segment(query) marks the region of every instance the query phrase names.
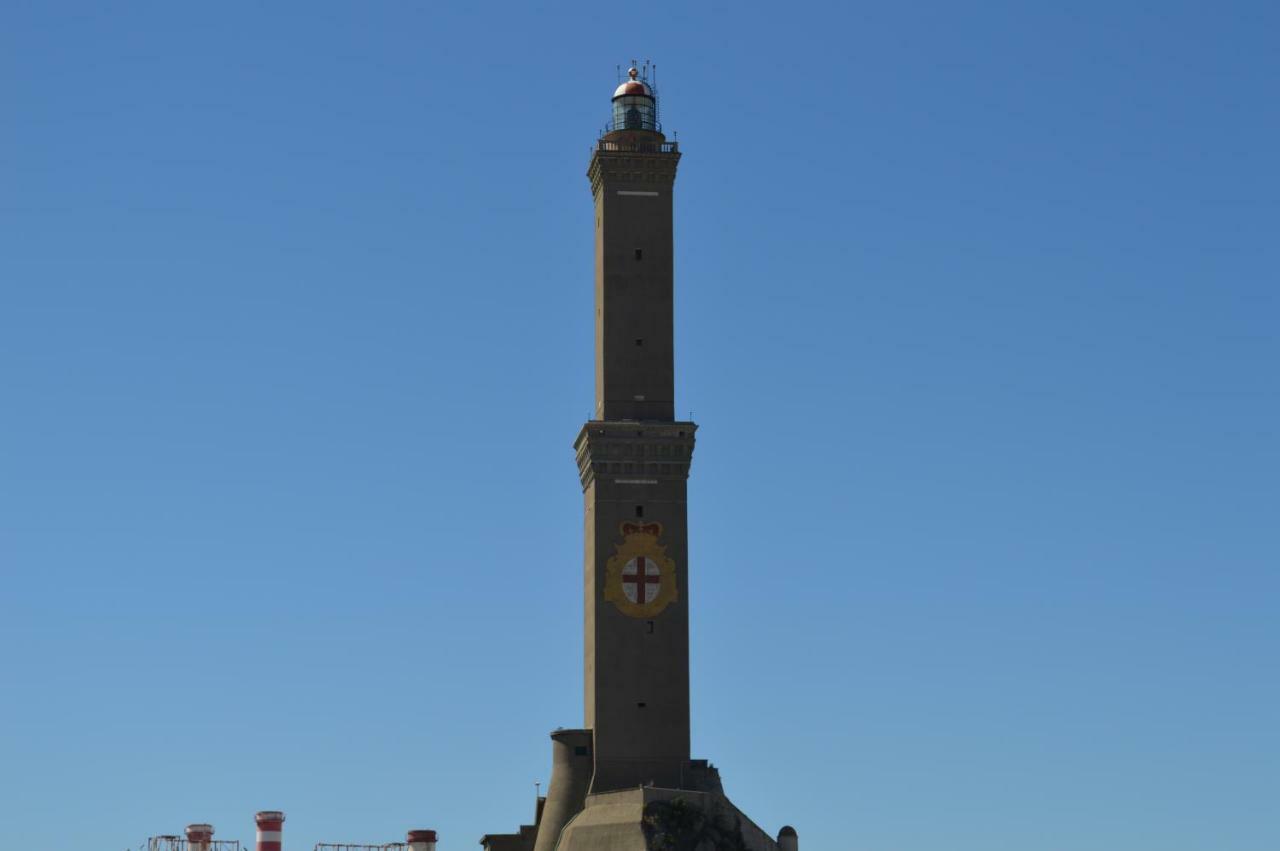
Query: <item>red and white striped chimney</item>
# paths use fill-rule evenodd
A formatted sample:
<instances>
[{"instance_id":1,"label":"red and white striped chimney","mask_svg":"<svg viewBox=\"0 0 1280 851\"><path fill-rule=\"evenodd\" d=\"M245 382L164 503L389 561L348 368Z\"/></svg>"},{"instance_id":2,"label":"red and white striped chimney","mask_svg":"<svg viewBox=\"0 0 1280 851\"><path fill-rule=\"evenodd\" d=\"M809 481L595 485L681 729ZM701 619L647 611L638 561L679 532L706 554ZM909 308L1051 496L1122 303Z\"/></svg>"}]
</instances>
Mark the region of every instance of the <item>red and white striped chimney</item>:
<instances>
[{"instance_id":1,"label":"red and white striped chimney","mask_svg":"<svg viewBox=\"0 0 1280 851\"><path fill-rule=\"evenodd\" d=\"M257 851L281 851L282 845L282 826L285 819L284 813L279 811L261 811L256 814L255 819L257 828L256 845Z\"/></svg>"},{"instance_id":2,"label":"red and white striped chimney","mask_svg":"<svg viewBox=\"0 0 1280 851\"><path fill-rule=\"evenodd\" d=\"M409 847L409 851L436 851L437 836L435 830L410 830L407 835L407 839Z\"/></svg>"},{"instance_id":3,"label":"red and white striped chimney","mask_svg":"<svg viewBox=\"0 0 1280 851\"><path fill-rule=\"evenodd\" d=\"M186 827L185 832L188 844L188 851L209 851L210 846L214 832L213 826L209 824L191 824Z\"/></svg>"}]
</instances>

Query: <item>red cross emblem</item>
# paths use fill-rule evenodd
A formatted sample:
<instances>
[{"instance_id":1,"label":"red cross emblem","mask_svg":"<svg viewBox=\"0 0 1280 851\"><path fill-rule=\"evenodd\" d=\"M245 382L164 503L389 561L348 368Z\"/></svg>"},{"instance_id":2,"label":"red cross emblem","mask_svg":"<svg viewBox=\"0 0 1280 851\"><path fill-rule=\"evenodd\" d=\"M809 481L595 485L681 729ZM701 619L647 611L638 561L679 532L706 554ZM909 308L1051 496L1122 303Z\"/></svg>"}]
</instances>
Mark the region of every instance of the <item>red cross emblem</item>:
<instances>
[{"instance_id":1,"label":"red cross emblem","mask_svg":"<svg viewBox=\"0 0 1280 851\"><path fill-rule=\"evenodd\" d=\"M662 526L656 522L641 524L623 522L620 527L623 539L616 547L616 553L605 563L604 599L610 601L626 616L636 618L654 618L678 598L676 564L666 553L666 548L661 542Z\"/></svg>"},{"instance_id":2,"label":"red cross emblem","mask_svg":"<svg viewBox=\"0 0 1280 851\"><path fill-rule=\"evenodd\" d=\"M660 568L654 560L643 556L636 556L627 562L622 571L622 586L624 594L631 603L644 604L651 603L658 595L662 583Z\"/></svg>"}]
</instances>

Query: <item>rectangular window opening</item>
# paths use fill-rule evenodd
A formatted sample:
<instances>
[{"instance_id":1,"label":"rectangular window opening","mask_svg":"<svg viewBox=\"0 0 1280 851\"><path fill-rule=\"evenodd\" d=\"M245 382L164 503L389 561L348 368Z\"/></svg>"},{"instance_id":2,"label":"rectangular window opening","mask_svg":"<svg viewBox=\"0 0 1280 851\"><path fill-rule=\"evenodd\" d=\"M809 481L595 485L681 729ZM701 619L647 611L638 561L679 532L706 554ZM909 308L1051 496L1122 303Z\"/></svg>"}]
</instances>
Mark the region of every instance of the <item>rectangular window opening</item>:
<instances>
[{"instance_id":1,"label":"rectangular window opening","mask_svg":"<svg viewBox=\"0 0 1280 851\"><path fill-rule=\"evenodd\" d=\"M636 248L634 252L636 261L642 260L642 249Z\"/></svg>"},{"instance_id":2,"label":"rectangular window opening","mask_svg":"<svg viewBox=\"0 0 1280 851\"><path fill-rule=\"evenodd\" d=\"M635 508L635 516L638 518L643 518L644 514L644 509L642 505L636 505Z\"/></svg>"},{"instance_id":3,"label":"rectangular window opening","mask_svg":"<svg viewBox=\"0 0 1280 851\"><path fill-rule=\"evenodd\" d=\"M635 345L638 347L642 347L644 342L642 338L636 338L635 341Z\"/></svg>"},{"instance_id":4,"label":"rectangular window opening","mask_svg":"<svg viewBox=\"0 0 1280 851\"><path fill-rule=\"evenodd\" d=\"M646 708L647 704L644 702L638 702L637 704L637 708L642 709Z\"/></svg>"}]
</instances>

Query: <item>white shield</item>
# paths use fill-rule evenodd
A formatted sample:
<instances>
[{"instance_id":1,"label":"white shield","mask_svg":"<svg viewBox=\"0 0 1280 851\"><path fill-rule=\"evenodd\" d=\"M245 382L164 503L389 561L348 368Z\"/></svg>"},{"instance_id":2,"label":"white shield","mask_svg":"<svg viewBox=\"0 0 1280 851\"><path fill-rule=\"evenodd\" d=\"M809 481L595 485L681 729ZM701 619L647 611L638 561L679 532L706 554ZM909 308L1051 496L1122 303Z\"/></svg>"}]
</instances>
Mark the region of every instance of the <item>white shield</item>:
<instances>
[{"instance_id":1,"label":"white shield","mask_svg":"<svg viewBox=\"0 0 1280 851\"><path fill-rule=\"evenodd\" d=\"M632 603L650 603L657 597L661 586L661 572L656 560L643 556L637 556L628 561L622 570L622 586L624 595Z\"/></svg>"}]
</instances>

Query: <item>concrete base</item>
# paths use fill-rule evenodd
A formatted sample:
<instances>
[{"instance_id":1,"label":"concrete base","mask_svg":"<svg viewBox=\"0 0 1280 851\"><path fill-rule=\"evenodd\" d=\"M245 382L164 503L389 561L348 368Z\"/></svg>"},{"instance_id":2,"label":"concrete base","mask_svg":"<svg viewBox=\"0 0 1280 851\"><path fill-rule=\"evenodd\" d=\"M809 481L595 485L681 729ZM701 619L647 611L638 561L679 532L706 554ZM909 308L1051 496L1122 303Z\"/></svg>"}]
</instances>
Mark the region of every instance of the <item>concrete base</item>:
<instances>
[{"instance_id":1,"label":"concrete base","mask_svg":"<svg viewBox=\"0 0 1280 851\"><path fill-rule=\"evenodd\" d=\"M564 827L555 851L779 851L778 844L721 794L648 787L588 795L583 810Z\"/></svg>"}]
</instances>

